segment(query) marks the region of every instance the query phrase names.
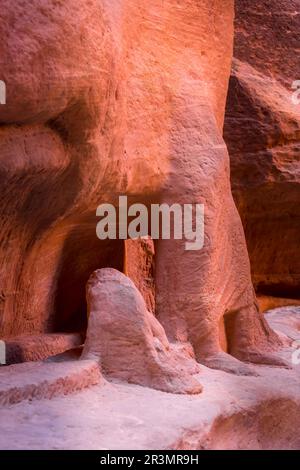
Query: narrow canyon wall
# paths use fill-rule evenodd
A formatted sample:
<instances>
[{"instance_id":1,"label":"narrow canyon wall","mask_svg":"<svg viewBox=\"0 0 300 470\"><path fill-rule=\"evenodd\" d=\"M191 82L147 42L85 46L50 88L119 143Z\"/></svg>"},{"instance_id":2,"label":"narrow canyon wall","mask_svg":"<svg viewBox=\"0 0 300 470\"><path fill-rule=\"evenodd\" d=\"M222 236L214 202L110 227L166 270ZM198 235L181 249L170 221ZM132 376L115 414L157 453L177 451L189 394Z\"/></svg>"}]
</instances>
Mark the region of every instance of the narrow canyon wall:
<instances>
[{"instance_id":1,"label":"narrow canyon wall","mask_svg":"<svg viewBox=\"0 0 300 470\"><path fill-rule=\"evenodd\" d=\"M114 202L120 192L139 194L142 201L159 192L168 177L173 143L171 133L175 96L184 103L185 98L180 98L181 90L190 82L200 84L200 93L210 96L211 118L216 121L214 133L219 133L223 122L228 79L231 61L233 0L218 1L212 6L209 0L198 2L190 0L184 7L171 0L167 2L113 1L34 0L26 4L21 0L2 0L0 15L0 74L7 87L6 105L0 106L0 182L1 186L0 219L0 335L6 337L26 333L35 333L84 328L86 323L85 285L91 273L97 268L108 267L124 270L124 249L122 241L102 242L96 238L96 207L102 202ZM132 252L127 270L138 283L142 275L136 272L140 264ZM153 299L149 298L149 307L153 306Z\"/></svg>"},{"instance_id":2,"label":"narrow canyon wall","mask_svg":"<svg viewBox=\"0 0 300 470\"><path fill-rule=\"evenodd\" d=\"M280 342L259 313L251 281L249 260L241 221L232 197L229 174L229 155L222 135L226 101L232 57L234 0L139 1L112 0L64 0L35 0L25 5L24 0L1 0L0 41L3 52L0 56L1 79L7 84L7 104L0 107L0 176L2 188L0 204L0 273L1 277L0 336L10 337L26 333L64 332L85 330L87 317L84 289L90 274L97 269L108 267L130 273L144 294L148 288L144 281L150 266L142 267L142 255L129 245L125 248L122 240L99 241L96 237L96 209L102 202L117 205L119 195L126 194L130 203L155 204L203 204L205 209L203 249L187 251L185 239L158 239L155 244L155 313L171 342L190 343L195 359L210 366L242 374L252 373L240 360L279 364L272 353ZM146 298L149 309L154 310L154 299L151 293Z\"/></svg>"},{"instance_id":3,"label":"narrow canyon wall","mask_svg":"<svg viewBox=\"0 0 300 470\"><path fill-rule=\"evenodd\" d=\"M236 0L236 7L234 58L229 90L224 133L231 157L231 177L234 196L243 221L251 261L253 281L258 291L263 294L281 297L300 298L300 258L299 254L300 234L300 105L293 102L292 97L295 92L292 88L293 81L300 79L300 63L299 59L300 41L300 0Z\"/></svg>"},{"instance_id":4,"label":"narrow canyon wall","mask_svg":"<svg viewBox=\"0 0 300 470\"><path fill-rule=\"evenodd\" d=\"M32 334L85 328L86 320L85 284L94 269L108 266L123 269L123 247L118 243L99 242L95 234L96 220L94 208L96 204L90 202L95 188L105 169L105 157L112 147L114 127L117 79L114 75L114 60L112 35L101 2L80 0L75 1L34 0L30 2L2 0L0 15L0 74L7 87L7 104L0 107L0 183L1 187L0 216L0 335L5 337L28 333Z\"/></svg>"}]
</instances>

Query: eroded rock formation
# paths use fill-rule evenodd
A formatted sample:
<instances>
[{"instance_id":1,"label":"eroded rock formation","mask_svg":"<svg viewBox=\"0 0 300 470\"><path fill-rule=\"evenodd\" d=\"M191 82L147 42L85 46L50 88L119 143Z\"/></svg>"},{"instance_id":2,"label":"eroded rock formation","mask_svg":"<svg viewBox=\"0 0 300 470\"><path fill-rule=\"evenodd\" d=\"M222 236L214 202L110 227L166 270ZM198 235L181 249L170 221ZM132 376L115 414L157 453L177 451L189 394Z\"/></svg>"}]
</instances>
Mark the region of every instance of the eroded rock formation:
<instances>
[{"instance_id":1,"label":"eroded rock formation","mask_svg":"<svg viewBox=\"0 0 300 470\"><path fill-rule=\"evenodd\" d=\"M84 287L89 275L96 269L109 266L122 271L124 267L124 247L122 241L99 242L96 238L96 207L103 202L117 203L119 194L127 194L133 203L201 203L205 205L205 243L202 251L185 251L185 240L161 240L155 245L155 313L170 342L191 343L196 360L210 366L241 374L252 371L238 360L280 364L273 352L281 342L259 314L251 281L249 261L241 222L231 195L228 152L222 136L226 96L232 56L233 32L233 0L188 0L183 4L177 1L105 0L77 1L35 0L25 5L24 0L2 0L0 18L0 73L7 86L7 104L0 107L1 247L1 289L0 334L5 337L29 333L34 334L55 331L81 331L86 325ZM147 325L145 308L138 309L141 320ZM139 332L131 321L132 338ZM145 345L151 350L147 336L141 335ZM111 338L108 330L107 336L100 334L103 342ZM117 291L112 305L118 305Z\"/></svg>"},{"instance_id":2,"label":"eroded rock formation","mask_svg":"<svg viewBox=\"0 0 300 470\"><path fill-rule=\"evenodd\" d=\"M293 102L292 97L295 92L292 87L294 81L299 80L300 74L299 52L300 0L249 1L245 0L236 0L235 40L233 69L230 83L225 126L225 138L230 152L233 191L244 225L252 268L253 281L259 293L281 297L300 298L300 259L299 254L300 226L300 103Z\"/></svg>"},{"instance_id":3,"label":"eroded rock formation","mask_svg":"<svg viewBox=\"0 0 300 470\"><path fill-rule=\"evenodd\" d=\"M172 393L181 393L196 394L202 392L202 387L193 376L201 371L195 361L189 360L177 350L172 348L161 325L152 313L148 311L144 299L131 280L121 273L112 269L101 269L92 274L87 286L87 296L89 321L86 341L83 353L83 359L96 359L99 363L104 374L127 382L146 386Z\"/></svg>"},{"instance_id":4,"label":"eroded rock formation","mask_svg":"<svg viewBox=\"0 0 300 470\"><path fill-rule=\"evenodd\" d=\"M15 365L7 369L13 369L10 375L5 374L5 369L0 369L0 448L4 450L45 449L78 450L87 449L97 451L97 456L102 449L142 449L146 451L159 449L188 450L202 449L213 450L241 450L300 449L299 427L300 423L300 349L293 352L298 364L293 370L255 366L261 377L241 377L202 367L200 378L205 392L195 396L167 393L114 380L107 382L102 380L99 384L66 397L65 394L78 390L88 382L97 383L99 370L94 361L80 361L76 363L48 364L43 371L39 363ZM300 309L287 307L270 312L264 317L285 341L290 342L299 337L300 323ZM2 407L3 403L20 402L17 406ZM291 360L292 350L285 350L286 360ZM53 400L44 400L45 396Z\"/></svg>"}]
</instances>

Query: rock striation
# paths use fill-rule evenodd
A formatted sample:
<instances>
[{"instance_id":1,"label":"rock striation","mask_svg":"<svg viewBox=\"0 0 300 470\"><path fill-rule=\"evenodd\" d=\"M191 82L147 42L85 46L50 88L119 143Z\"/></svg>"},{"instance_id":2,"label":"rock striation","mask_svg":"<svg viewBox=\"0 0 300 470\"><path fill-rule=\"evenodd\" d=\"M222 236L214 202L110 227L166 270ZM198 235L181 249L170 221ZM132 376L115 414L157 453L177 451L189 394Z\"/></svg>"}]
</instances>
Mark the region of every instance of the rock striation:
<instances>
[{"instance_id":1,"label":"rock striation","mask_svg":"<svg viewBox=\"0 0 300 470\"><path fill-rule=\"evenodd\" d=\"M97 240L96 235L96 208L102 203L116 204L121 193L127 195L131 203L203 204L205 208L204 249L187 252L185 240L158 240L155 244L155 302L150 294L146 300L164 330L169 343L188 344L197 362L238 374L252 374L251 368L240 361L274 364L283 364L274 354L281 342L259 313L251 280L249 260L241 221L231 194L228 151L222 135L228 84L232 57L234 0L186 0L184 5L176 0L131 1L123 0L80 0L76 1L34 0L27 5L23 0L2 0L0 18L0 79L7 84L7 104L0 107L0 272L1 284L0 307L0 336L6 338L64 332L84 332L88 325L84 286L95 269L110 268L130 273L140 281L148 268L135 272L143 256L127 259L123 240ZM147 315L144 306L138 309L141 321L146 322ZM138 281L138 287L145 293L145 284ZM142 335L145 345L152 342Z\"/></svg>"},{"instance_id":2,"label":"rock striation","mask_svg":"<svg viewBox=\"0 0 300 470\"><path fill-rule=\"evenodd\" d=\"M229 89L224 132L231 159L231 175L233 192L244 226L252 269L252 276L255 287L260 294L278 297L300 298L300 259L299 255L300 211L300 104L299 94L293 87L293 83L300 79L299 49L300 7L299 0L250 1L244 0L236 0L236 6L234 57Z\"/></svg>"}]
</instances>

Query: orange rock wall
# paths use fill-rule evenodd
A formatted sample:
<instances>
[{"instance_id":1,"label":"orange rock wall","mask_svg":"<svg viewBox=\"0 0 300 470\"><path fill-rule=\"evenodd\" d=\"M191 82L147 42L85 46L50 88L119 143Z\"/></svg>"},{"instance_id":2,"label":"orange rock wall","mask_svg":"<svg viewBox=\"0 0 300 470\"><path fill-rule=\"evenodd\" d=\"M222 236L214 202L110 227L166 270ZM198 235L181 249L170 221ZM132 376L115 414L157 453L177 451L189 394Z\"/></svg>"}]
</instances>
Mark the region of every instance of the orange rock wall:
<instances>
[{"instance_id":1,"label":"orange rock wall","mask_svg":"<svg viewBox=\"0 0 300 470\"><path fill-rule=\"evenodd\" d=\"M300 78L299 50L300 46L300 0L236 0L234 60L230 83L224 133L231 157L231 177L234 196L243 221L251 263L254 284L260 293L279 297L300 298L300 258L299 254L300 232L300 104L294 104L292 100L292 83Z\"/></svg>"}]
</instances>

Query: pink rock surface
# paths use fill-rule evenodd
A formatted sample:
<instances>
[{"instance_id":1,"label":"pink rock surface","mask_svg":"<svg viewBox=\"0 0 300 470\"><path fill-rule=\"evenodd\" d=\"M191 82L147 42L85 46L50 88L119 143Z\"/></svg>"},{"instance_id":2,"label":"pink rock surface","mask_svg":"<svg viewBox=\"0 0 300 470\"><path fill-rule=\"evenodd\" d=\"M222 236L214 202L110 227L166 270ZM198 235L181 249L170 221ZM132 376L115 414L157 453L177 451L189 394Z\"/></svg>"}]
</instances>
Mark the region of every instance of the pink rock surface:
<instances>
[{"instance_id":1,"label":"pink rock surface","mask_svg":"<svg viewBox=\"0 0 300 470\"><path fill-rule=\"evenodd\" d=\"M126 274L134 283L143 296L145 300L148 310L154 313L155 311L155 248L153 239L137 240L132 240L128 239L125 244L124 274Z\"/></svg>"},{"instance_id":2,"label":"pink rock surface","mask_svg":"<svg viewBox=\"0 0 300 470\"><path fill-rule=\"evenodd\" d=\"M263 366L255 366L259 373L259 377L241 377L202 367L200 378L204 388L201 394L191 396L170 394L135 385L115 383L105 383L66 397L55 397L51 400L35 400L31 402L23 402L10 407L0 407L0 449L91 449L95 450L132 449L154 450L165 449L299 449L300 401L299 397L300 381L300 365L290 370ZM266 317L272 327L282 334L299 337L300 325L300 309L287 307L268 313ZM287 360L291 360L292 349L286 349L284 353ZM289 325L289 333L284 329Z\"/></svg>"},{"instance_id":3,"label":"pink rock surface","mask_svg":"<svg viewBox=\"0 0 300 470\"><path fill-rule=\"evenodd\" d=\"M47 363L39 362L4 366L0 368L0 406L6 406L18 403L24 400L43 399L52 399L53 397L70 394L103 382L98 365L93 361L72 361L60 363Z\"/></svg>"},{"instance_id":4,"label":"pink rock surface","mask_svg":"<svg viewBox=\"0 0 300 470\"><path fill-rule=\"evenodd\" d=\"M197 360L211 366L239 373L250 372L237 359L278 363L270 352L281 343L259 314L251 282L249 261L241 222L232 198L229 177L229 157L222 135L233 42L233 0L186 0L184 6L176 0L131 0L85 0L45 1L2 0L0 18L0 78L7 83L7 105L0 107L0 182L2 190L0 204L0 273L1 279L0 312L0 336L5 337L63 331L81 331L86 325L84 286L89 276L95 269L108 266L122 270L124 265L124 247L122 242L102 243L95 238L96 207L103 202L116 203L118 194L127 194L132 202L201 203L205 204L205 245L201 251L186 252L184 240L162 240L156 244L155 311L170 340L191 344Z\"/></svg>"},{"instance_id":5,"label":"pink rock surface","mask_svg":"<svg viewBox=\"0 0 300 470\"><path fill-rule=\"evenodd\" d=\"M30 363L0 368L0 448L181 448L299 448L300 413L299 367L292 367L293 343L299 339L299 310L295 309L265 315L269 322L260 314L252 284L249 259L241 221L231 194L229 156L223 136L224 115L232 57L234 0L75 0L1 0L0 23L0 77L7 85L7 104L0 107L0 338L12 345L16 336L27 359L63 350L67 344L48 334L88 331L82 360L71 362L66 354L46 363ZM299 109L290 103L289 80L297 71L299 0L254 1L237 0L236 48L225 133L232 159L235 195L247 231L255 284L284 295L300 288L296 236L299 231ZM185 240L160 240L151 245L96 240L96 207L103 202L117 204L119 194L128 194L131 203L200 203L205 205L205 242L202 251L186 251ZM94 271L87 288L87 310L84 285ZM284 242L286 250L276 250Z\"/></svg>"},{"instance_id":6,"label":"pink rock surface","mask_svg":"<svg viewBox=\"0 0 300 470\"><path fill-rule=\"evenodd\" d=\"M13 364L25 362L38 361L60 354L78 347L82 345L84 341L82 335L78 334L45 334L41 335L32 336L26 335L9 339L5 341L6 357L6 364Z\"/></svg>"},{"instance_id":7,"label":"pink rock surface","mask_svg":"<svg viewBox=\"0 0 300 470\"><path fill-rule=\"evenodd\" d=\"M199 372L199 368L191 358L185 357L171 347L162 327L152 313L148 312L144 299L131 280L118 271L111 269L101 269L92 274L87 286L87 296L89 321L86 340L82 356L85 359L98 360L104 375L120 379L127 382L155 388L166 392L196 394L202 391L201 384L192 376Z\"/></svg>"}]
</instances>

